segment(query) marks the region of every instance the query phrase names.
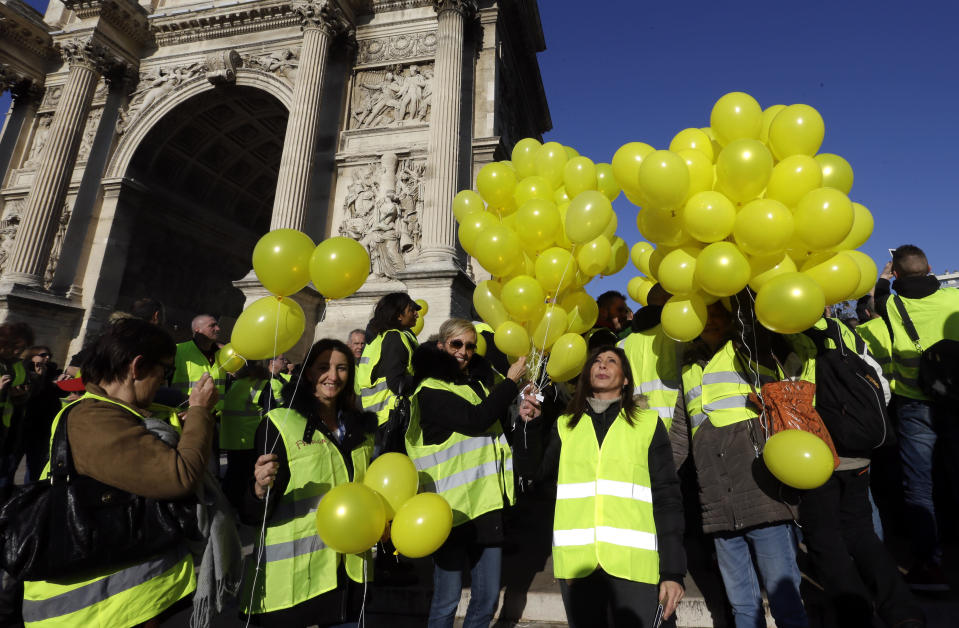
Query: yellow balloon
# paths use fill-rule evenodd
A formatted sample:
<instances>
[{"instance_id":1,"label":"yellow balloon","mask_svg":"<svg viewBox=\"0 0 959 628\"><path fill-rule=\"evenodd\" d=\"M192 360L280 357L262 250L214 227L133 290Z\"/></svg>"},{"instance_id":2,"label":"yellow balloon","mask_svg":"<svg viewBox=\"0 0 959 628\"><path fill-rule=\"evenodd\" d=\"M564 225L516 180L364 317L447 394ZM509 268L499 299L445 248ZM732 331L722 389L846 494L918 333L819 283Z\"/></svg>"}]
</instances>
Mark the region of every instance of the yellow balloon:
<instances>
[{"instance_id":1,"label":"yellow balloon","mask_svg":"<svg viewBox=\"0 0 959 628\"><path fill-rule=\"evenodd\" d=\"M625 191L639 189L639 170L645 157L655 150L651 145L641 142L630 142L620 147L614 154L611 164L615 179L621 189Z\"/></svg>"},{"instance_id":2,"label":"yellow balloon","mask_svg":"<svg viewBox=\"0 0 959 628\"><path fill-rule=\"evenodd\" d=\"M795 207L803 196L812 190L823 186L822 169L815 159L806 155L792 155L779 162L773 169L766 191L766 198L777 200L788 207Z\"/></svg>"},{"instance_id":3,"label":"yellow balloon","mask_svg":"<svg viewBox=\"0 0 959 628\"><path fill-rule=\"evenodd\" d=\"M836 189L823 187L811 191L802 198L796 208L795 215L795 224L796 234L810 251L825 251L838 245L848 236L853 225L855 213L852 205L847 196Z\"/></svg>"},{"instance_id":4,"label":"yellow balloon","mask_svg":"<svg viewBox=\"0 0 959 628\"><path fill-rule=\"evenodd\" d=\"M316 511L316 527L320 537L325 545L342 554L358 554L371 548L382 536L386 523L386 518L384 501L375 491L361 483L355 482L347 482L334 487L322 496Z\"/></svg>"},{"instance_id":5,"label":"yellow balloon","mask_svg":"<svg viewBox=\"0 0 959 628\"><path fill-rule=\"evenodd\" d=\"M564 146L557 142L546 142L536 154L536 174L545 177L551 184L555 188L560 187L563 183L564 168L569 158Z\"/></svg>"},{"instance_id":6,"label":"yellow balloon","mask_svg":"<svg viewBox=\"0 0 959 628\"><path fill-rule=\"evenodd\" d=\"M305 329L305 315L298 303L289 297L278 297L271 296L258 299L252 303L241 313L233 327L230 343L235 352L249 360L257 360L271 358L292 348L299 340Z\"/></svg>"},{"instance_id":7,"label":"yellow balloon","mask_svg":"<svg viewBox=\"0 0 959 628\"><path fill-rule=\"evenodd\" d=\"M757 293L755 304L756 315L761 324L771 331L786 334L799 333L813 326L821 317L826 304L822 290L816 281L804 274L798 273L785 273L768 280Z\"/></svg>"},{"instance_id":8,"label":"yellow balloon","mask_svg":"<svg viewBox=\"0 0 959 628\"><path fill-rule=\"evenodd\" d=\"M386 521L392 520L400 507L417 493L418 483L418 472L412 460L405 454L390 452L379 455L368 467L363 478L363 484L372 489L385 499L386 511Z\"/></svg>"},{"instance_id":9,"label":"yellow balloon","mask_svg":"<svg viewBox=\"0 0 959 628\"><path fill-rule=\"evenodd\" d=\"M697 293L679 296L672 296L663 307L661 318L663 331L670 337L681 342L688 342L698 337L705 327L707 316L707 307L702 298Z\"/></svg>"},{"instance_id":10,"label":"yellow balloon","mask_svg":"<svg viewBox=\"0 0 959 628\"><path fill-rule=\"evenodd\" d=\"M569 159L564 167L563 176L563 183L568 195L574 198L580 193L587 190L597 190L597 172L595 164L589 158L577 156Z\"/></svg>"},{"instance_id":11,"label":"yellow balloon","mask_svg":"<svg viewBox=\"0 0 959 628\"><path fill-rule=\"evenodd\" d=\"M567 381L579 375L585 365L588 353L586 340L577 333L566 333L559 337L553 345L549 357L546 370L551 379L555 382Z\"/></svg>"},{"instance_id":12,"label":"yellow balloon","mask_svg":"<svg viewBox=\"0 0 959 628\"><path fill-rule=\"evenodd\" d=\"M773 434L767 441L763 449L763 459L766 466L773 475L783 483L796 489L807 490L815 489L825 484L834 471L834 458L828 445L820 438L813 433L802 430L790 429Z\"/></svg>"},{"instance_id":13,"label":"yellow balloon","mask_svg":"<svg viewBox=\"0 0 959 628\"><path fill-rule=\"evenodd\" d=\"M425 316L419 316L413 326L410 330L415 336L419 336L425 326Z\"/></svg>"},{"instance_id":14,"label":"yellow balloon","mask_svg":"<svg viewBox=\"0 0 959 628\"><path fill-rule=\"evenodd\" d=\"M476 346L476 354L480 355L485 357L487 352L487 344L485 338L482 333L477 333Z\"/></svg>"},{"instance_id":15,"label":"yellow balloon","mask_svg":"<svg viewBox=\"0 0 959 628\"><path fill-rule=\"evenodd\" d=\"M498 326L509 319L509 315L501 300L502 286L497 282L490 280L486 280L477 283L473 296L473 304L477 312L484 321L494 328Z\"/></svg>"},{"instance_id":16,"label":"yellow balloon","mask_svg":"<svg viewBox=\"0 0 959 628\"><path fill-rule=\"evenodd\" d=\"M318 244L310 259L310 274L315 287L326 299L337 299L346 297L354 293L364 284L370 273L370 257L365 247L355 240L347 237L331 237Z\"/></svg>"},{"instance_id":17,"label":"yellow balloon","mask_svg":"<svg viewBox=\"0 0 959 628\"><path fill-rule=\"evenodd\" d=\"M731 234L735 224L736 216L736 209L732 202L722 193L714 191L704 191L694 195L686 202L682 215L682 225L684 230L695 239L707 243L722 241Z\"/></svg>"},{"instance_id":18,"label":"yellow balloon","mask_svg":"<svg viewBox=\"0 0 959 628\"><path fill-rule=\"evenodd\" d=\"M787 107L778 113L770 124L768 143L773 154L778 160L782 160L791 155L798 154L813 156L817 153L823 141L824 135L824 122L817 110L810 106L803 104L794 104Z\"/></svg>"},{"instance_id":19,"label":"yellow balloon","mask_svg":"<svg viewBox=\"0 0 959 628\"><path fill-rule=\"evenodd\" d=\"M485 269L495 276L501 276L509 273L522 259L522 250L519 238L513 230L502 224L496 225L494 224L478 236L475 242L476 258Z\"/></svg>"},{"instance_id":20,"label":"yellow balloon","mask_svg":"<svg viewBox=\"0 0 959 628\"><path fill-rule=\"evenodd\" d=\"M511 279L503 286L501 294L501 301L513 319L521 322L529 320L539 314L545 302L545 293L537 280L529 275L521 275Z\"/></svg>"},{"instance_id":21,"label":"yellow balloon","mask_svg":"<svg viewBox=\"0 0 959 628\"><path fill-rule=\"evenodd\" d=\"M436 552L445 542L452 528L453 514L448 502L440 495L430 492L426 492L414 496L405 502L397 512L391 527L391 540L399 553L410 558L423 558Z\"/></svg>"},{"instance_id":22,"label":"yellow balloon","mask_svg":"<svg viewBox=\"0 0 959 628\"><path fill-rule=\"evenodd\" d=\"M732 92L724 95L715 103L710 116L710 127L716 139L721 145L726 146L736 139L755 139L759 138L762 127L763 112L758 102L751 95L741 92Z\"/></svg>"},{"instance_id":23,"label":"yellow balloon","mask_svg":"<svg viewBox=\"0 0 959 628\"><path fill-rule=\"evenodd\" d=\"M477 176L476 186L479 193L486 202L492 207L506 207L513 203L513 194L517 183L516 174L512 168L500 162L491 162L481 168Z\"/></svg>"},{"instance_id":24,"label":"yellow balloon","mask_svg":"<svg viewBox=\"0 0 959 628\"><path fill-rule=\"evenodd\" d=\"M246 360L236 352L231 344L228 343L219 349L216 355L216 362L223 370L233 375L246 364Z\"/></svg>"},{"instance_id":25,"label":"yellow balloon","mask_svg":"<svg viewBox=\"0 0 959 628\"><path fill-rule=\"evenodd\" d=\"M872 215L866 207L859 203L853 202L852 205L854 213L853 224L847 236L834 248L838 250L855 249L863 245L868 240L872 233L874 226L874 221Z\"/></svg>"},{"instance_id":26,"label":"yellow balloon","mask_svg":"<svg viewBox=\"0 0 959 628\"><path fill-rule=\"evenodd\" d=\"M687 295L696 292L698 287L694 278L697 257L701 251L700 247L690 246L682 246L671 251L664 256L659 269L658 278L664 289L672 295Z\"/></svg>"},{"instance_id":27,"label":"yellow balloon","mask_svg":"<svg viewBox=\"0 0 959 628\"><path fill-rule=\"evenodd\" d=\"M648 274L648 259L654 249L654 248L650 243L643 241L639 241L633 245L630 251L630 258L636 268L644 274Z\"/></svg>"},{"instance_id":28,"label":"yellow balloon","mask_svg":"<svg viewBox=\"0 0 959 628\"><path fill-rule=\"evenodd\" d=\"M564 204L568 205L571 200L564 186L555 190L552 199L557 206L563 205Z\"/></svg>"},{"instance_id":29,"label":"yellow balloon","mask_svg":"<svg viewBox=\"0 0 959 628\"><path fill-rule=\"evenodd\" d=\"M593 327L598 317L598 307L594 298L582 289L568 290L559 301L560 306L567 312L567 331L576 334L584 333Z\"/></svg>"},{"instance_id":30,"label":"yellow balloon","mask_svg":"<svg viewBox=\"0 0 959 628\"><path fill-rule=\"evenodd\" d=\"M611 164L605 163L596 164L597 189L612 202L620 195L620 187L617 181Z\"/></svg>"},{"instance_id":31,"label":"yellow balloon","mask_svg":"<svg viewBox=\"0 0 959 628\"><path fill-rule=\"evenodd\" d=\"M530 339L534 347L542 351L548 351L560 336L566 333L568 325L568 316L565 310L558 305L550 304L545 309L537 320L530 324Z\"/></svg>"},{"instance_id":32,"label":"yellow balloon","mask_svg":"<svg viewBox=\"0 0 959 628\"><path fill-rule=\"evenodd\" d=\"M554 243L562 227L560 215L554 203L548 200L532 199L521 206L516 213L516 232L524 246L537 250L545 249Z\"/></svg>"},{"instance_id":33,"label":"yellow balloon","mask_svg":"<svg viewBox=\"0 0 959 628\"><path fill-rule=\"evenodd\" d=\"M515 144L511 154L511 159L517 174L521 178L525 178L536 174L536 156L542 146L540 142L533 138L523 138Z\"/></svg>"},{"instance_id":34,"label":"yellow balloon","mask_svg":"<svg viewBox=\"0 0 959 628\"><path fill-rule=\"evenodd\" d=\"M681 204L685 199L689 190L690 179L689 170L684 159L675 153L667 150L658 150L651 153L644 158L640 167L638 182L644 196L649 199L654 206L672 208Z\"/></svg>"},{"instance_id":35,"label":"yellow balloon","mask_svg":"<svg viewBox=\"0 0 959 628\"><path fill-rule=\"evenodd\" d=\"M616 236L616 231L618 227L618 220L617 216L615 212L613 212L610 217L610 219L601 236L605 238L612 244Z\"/></svg>"},{"instance_id":36,"label":"yellow balloon","mask_svg":"<svg viewBox=\"0 0 959 628\"><path fill-rule=\"evenodd\" d=\"M688 238L683 229L682 211L666 208L655 208L649 207L641 210L637 216L637 226L640 233L644 238L659 245L676 246Z\"/></svg>"},{"instance_id":37,"label":"yellow balloon","mask_svg":"<svg viewBox=\"0 0 959 628\"><path fill-rule=\"evenodd\" d=\"M789 256L784 253L780 253L768 256L760 256L750 257L749 260L751 271L751 277L749 281L749 287L756 292L767 282L774 277L787 273L793 273L797 272L797 267L795 263Z\"/></svg>"},{"instance_id":38,"label":"yellow balloon","mask_svg":"<svg viewBox=\"0 0 959 628\"><path fill-rule=\"evenodd\" d=\"M589 190L579 194L571 201L566 213L565 222L566 234L571 242L579 244L592 240L603 233L610 220L613 211L610 200L600 192L593 190Z\"/></svg>"},{"instance_id":39,"label":"yellow balloon","mask_svg":"<svg viewBox=\"0 0 959 628\"><path fill-rule=\"evenodd\" d=\"M869 293L875 285L878 277L878 271L875 262L867 255L859 251L853 250L848 250L841 253L851 258L857 265L860 271L860 280L858 285L850 296L853 299L857 299Z\"/></svg>"},{"instance_id":40,"label":"yellow balloon","mask_svg":"<svg viewBox=\"0 0 959 628\"><path fill-rule=\"evenodd\" d=\"M649 271L648 276L655 281L657 280L663 258L673 249L672 247L660 246L652 252L649 258Z\"/></svg>"},{"instance_id":41,"label":"yellow balloon","mask_svg":"<svg viewBox=\"0 0 959 628\"><path fill-rule=\"evenodd\" d=\"M731 296L741 291L747 284L750 277L750 269L749 262L735 244L728 242L718 242L707 245L698 255L695 270L695 279L701 289L716 296Z\"/></svg>"},{"instance_id":42,"label":"yellow balloon","mask_svg":"<svg viewBox=\"0 0 959 628\"><path fill-rule=\"evenodd\" d=\"M720 153L716 162L717 181L722 191L733 201L748 201L758 197L766 187L773 169L773 158L766 146L756 139L737 139L727 144Z\"/></svg>"},{"instance_id":43,"label":"yellow balloon","mask_svg":"<svg viewBox=\"0 0 959 628\"><path fill-rule=\"evenodd\" d=\"M759 138L761 142L768 143L768 138L769 128L772 122L772 121L779 112L786 108L786 105L782 104L775 104L763 110L762 123L762 127Z\"/></svg>"},{"instance_id":44,"label":"yellow balloon","mask_svg":"<svg viewBox=\"0 0 959 628\"><path fill-rule=\"evenodd\" d=\"M592 276L597 274L604 269L609 262L611 253L611 246L608 240L601 235L582 245L576 253L576 257L579 267L584 274Z\"/></svg>"},{"instance_id":45,"label":"yellow balloon","mask_svg":"<svg viewBox=\"0 0 959 628\"><path fill-rule=\"evenodd\" d=\"M476 250L475 243L480 234L484 233L488 229L500 221L491 213L484 211L480 212L478 211L467 214L460 222L458 233L458 237L462 247L470 255L475 256Z\"/></svg>"},{"instance_id":46,"label":"yellow balloon","mask_svg":"<svg viewBox=\"0 0 959 628\"><path fill-rule=\"evenodd\" d=\"M689 174L689 185L686 199L690 198L694 195L701 192L711 190L714 182L714 170L713 165L701 151L690 149L684 149L677 153L686 163Z\"/></svg>"},{"instance_id":47,"label":"yellow balloon","mask_svg":"<svg viewBox=\"0 0 959 628\"><path fill-rule=\"evenodd\" d=\"M644 306L648 305L648 294L652 287L656 285L656 282L645 277L632 277L627 284L627 294L635 301Z\"/></svg>"},{"instance_id":48,"label":"yellow balloon","mask_svg":"<svg viewBox=\"0 0 959 628\"><path fill-rule=\"evenodd\" d=\"M835 188L848 195L850 193L854 180L854 175L852 167L845 159L838 155L827 153L822 153L815 156L815 160L821 168L822 176L822 186Z\"/></svg>"},{"instance_id":49,"label":"yellow balloon","mask_svg":"<svg viewBox=\"0 0 959 628\"><path fill-rule=\"evenodd\" d=\"M757 199L745 205L737 214L734 230L735 243L747 254L763 256L783 252L790 242L794 232L794 221L792 212L781 202L771 199Z\"/></svg>"},{"instance_id":50,"label":"yellow balloon","mask_svg":"<svg viewBox=\"0 0 959 628\"><path fill-rule=\"evenodd\" d=\"M570 285L573 280L576 269L576 265L571 253L567 250L553 247L542 252L535 261L535 276L549 296L557 294Z\"/></svg>"},{"instance_id":51,"label":"yellow balloon","mask_svg":"<svg viewBox=\"0 0 959 628\"><path fill-rule=\"evenodd\" d=\"M427 301L423 299L417 299L413 302L420 306L419 315L421 318L428 314L429 308Z\"/></svg>"},{"instance_id":52,"label":"yellow balloon","mask_svg":"<svg viewBox=\"0 0 959 628\"><path fill-rule=\"evenodd\" d=\"M611 245L610 259L607 265L601 272L604 276L611 276L621 271L627 264L629 257L629 251L625 241L619 237L615 237Z\"/></svg>"},{"instance_id":53,"label":"yellow balloon","mask_svg":"<svg viewBox=\"0 0 959 628\"><path fill-rule=\"evenodd\" d=\"M686 128L677 133L669 144L669 150L676 153L685 150L694 150L699 152L706 158L709 163L712 163L715 157L713 152L712 141L708 135L699 128Z\"/></svg>"},{"instance_id":54,"label":"yellow balloon","mask_svg":"<svg viewBox=\"0 0 959 628\"><path fill-rule=\"evenodd\" d=\"M711 127L704 127L699 129L704 132L709 138L711 142L713 153L713 162L715 162L715 159L722 150L722 145L717 142L715 135Z\"/></svg>"},{"instance_id":55,"label":"yellow balloon","mask_svg":"<svg viewBox=\"0 0 959 628\"><path fill-rule=\"evenodd\" d=\"M578 151L574 148L570 146L565 146L564 144L564 149L567 155L568 159L572 159L579 156Z\"/></svg>"},{"instance_id":56,"label":"yellow balloon","mask_svg":"<svg viewBox=\"0 0 959 628\"><path fill-rule=\"evenodd\" d=\"M526 355L530 349L530 338L526 329L518 323L513 321L507 321L500 324L496 329L494 336L494 343L499 350L508 356L515 357Z\"/></svg>"},{"instance_id":57,"label":"yellow balloon","mask_svg":"<svg viewBox=\"0 0 959 628\"><path fill-rule=\"evenodd\" d=\"M305 287L310 282L310 259L315 247L311 238L298 230L290 229L278 229L269 232L260 238L255 247L252 256L253 268L259 280L268 291L277 296L286 296L294 294Z\"/></svg>"},{"instance_id":58,"label":"yellow balloon","mask_svg":"<svg viewBox=\"0 0 959 628\"><path fill-rule=\"evenodd\" d=\"M852 258L842 253L836 253L824 261L805 265L801 270L802 273L814 279L823 291L826 305L838 303L847 299L855 292L860 280L860 273L858 265Z\"/></svg>"},{"instance_id":59,"label":"yellow balloon","mask_svg":"<svg viewBox=\"0 0 959 628\"><path fill-rule=\"evenodd\" d=\"M513 195L516 207L520 208L526 203L532 199L540 199L549 202L553 202L554 196L554 189L547 179L538 175L535 175L525 178L517 182Z\"/></svg>"},{"instance_id":60,"label":"yellow balloon","mask_svg":"<svg viewBox=\"0 0 959 628\"><path fill-rule=\"evenodd\" d=\"M457 221L462 222L468 214L484 211L486 207L481 196L473 190L461 190L454 198L452 204L452 210Z\"/></svg>"}]
</instances>

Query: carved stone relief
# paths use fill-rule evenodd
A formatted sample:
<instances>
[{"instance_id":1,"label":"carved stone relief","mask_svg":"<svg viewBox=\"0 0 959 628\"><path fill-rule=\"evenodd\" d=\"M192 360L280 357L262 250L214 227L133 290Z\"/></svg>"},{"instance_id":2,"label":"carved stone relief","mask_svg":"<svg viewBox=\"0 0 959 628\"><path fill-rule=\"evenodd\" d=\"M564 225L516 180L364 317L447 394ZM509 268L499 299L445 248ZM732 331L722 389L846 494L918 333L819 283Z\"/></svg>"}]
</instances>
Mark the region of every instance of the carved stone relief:
<instances>
[{"instance_id":1,"label":"carved stone relief","mask_svg":"<svg viewBox=\"0 0 959 628\"><path fill-rule=\"evenodd\" d=\"M24 168L34 168L40 161L42 151L46 144L50 132L50 128L54 114L44 114L38 116L29 154L23 165Z\"/></svg>"},{"instance_id":2,"label":"carved stone relief","mask_svg":"<svg viewBox=\"0 0 959 628\"><path fill-rule=\"evenodd\" d=\"M53 280L59 261L62 250L63 241L72 212L73 200L68 198L61 214L51 250L46 270L44 276L44 287L48 289Z\"/></svg>"},{"instance_id":3,"label":"carved stone relief","mask_svg":"<svg viewBox=\"0 0 959 628\"><path fill-rule=\"evenodd\" d=\"M361 64L408 59L418 57L434 57L436 50L436 32L405 34L388 37L358 41L357 63Z\"/></svg>"},{"instance_id":4,"label":"carved stone relief","mask_svg":"<svg viewBox=\"0 0 959 628\"><path fill-rule=\"evenodd\" d=\"M300 48L296 47L273 51L247 54L242 56L244 66L273 74L294 85L299 63Z\"/></svg>"},{"instance_id":5,"label":"carved stone relief","mask_svg":"<svg viewBox=\"0 0 959 628\"><path fill-rule=\"evenodd\" d=\"M0 220L0 273L4 270L7 260L12 253L14 247L22 210L26 200L21 198L14 201L10 201L4 212L2 220Z\"/></svg>"},{"instance_id":6,"label":"carved stone relief","mask_svg":"<svg viewBox=\"0 0 959 628\"><path fill-rule=\"evenodd\" d=\"M207 68L206 75L207 80L214 84L234 83L236 79L236 68L240 66L242 62L240 55L234 50L216 52L207 57L205 64Z\"/></svg>"},{"instance_id":7,"label":"carved stone relief","mask_svg":"<svg viewBox=\"0 0 959 628\"><path fill-rule=\"evenodd\" d=\"M409 124L427 123L430 117L433 71L433 65L412 64L407 66L396 65L385 68L358 72L354 81L349 128L354 129L385 127L397 127Z\"/></svg>"},{"instance_id":8,"label":"carved stone relief","mask_svg":"<svg viewBox=\"0 0 959 628\"><path fill-rule=\"evenodd\" d=\"M421 219L423 208L425 162L411 159L399 160L394 153L385 153L380 161L358 169L353 172L344 203L344 217L339 227L339 234L357 240L366 247L370 254L373 277L395 278L420 251Z\"/></svg>"},{"instance_id":9,"label":"carved stone relief","mask_svg":"<svg viewBox=\"0 0 959 628\"><path fill-rule=\"evenodd\" d=\"M96 136L103 110L102 107L91 111L89 116L81 138L81 143L78 152L77 161L80 162L86 161L89 156L91 150Z\"/></svg>"},{"instance_id":10,"label":"carved stone relief","mask_svg":"<svg viewBox=\"0 0 959 628\"><path fill-rule=\"evenodd\" d=\"M55 108L59 102L63 89L62 85L49 86L45 91L43 99L41 104L41 108Z\"/></svg>"},{"instance_id":11,"label":"carved stone relief","mask_svg":"<svg viewBox=\"0 0 959 628\"><path fill-rule=\"evenodd\" d=\"M207 70L204 63L194 62L181 65L151 68L141 72L136 88L131 94L126 108L120 110L117 123L117 133L123 134L139 112L148 109L151 105L170 93L181 84L200 75L204 74Z\"/></svg>"}]
</instances>

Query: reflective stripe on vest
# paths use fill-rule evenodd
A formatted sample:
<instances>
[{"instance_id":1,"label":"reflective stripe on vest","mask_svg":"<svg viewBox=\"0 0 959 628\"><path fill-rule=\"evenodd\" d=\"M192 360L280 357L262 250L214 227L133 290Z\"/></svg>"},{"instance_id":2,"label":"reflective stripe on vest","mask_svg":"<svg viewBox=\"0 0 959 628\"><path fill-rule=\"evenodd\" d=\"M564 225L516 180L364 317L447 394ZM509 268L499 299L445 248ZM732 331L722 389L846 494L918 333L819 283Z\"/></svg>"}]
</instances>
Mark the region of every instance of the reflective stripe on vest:
<instances>
[{"instance_id":1,"label":"reflective stripe on vest","mask_svg":"<svg viewBox=\"0 0 959 628\"><path fill-rule=\"evenodd\" d=\"M362 408L366 411L376 413L379 425L383 425L389 418L389 412L395 405L396 396L388 388L386 377L380 374L375 382L371 380L372 372L380 361L383 342L388 333L398 333L408 353L407 373L412 373L412 354L417 345L415 337L409 332L392 329L381 333L365 346L356 368L356 390L360 397Z\"/></svg>"},{"instance_id":2,"label":"reflective stripe on vest","mask_svg":"<svg viewBox=\"0 0 959 628\"><path fill-rule=\"evenodd\" d=\"M617 344L627 355L631 368L635 394L643 394L647 397L649 408L655 410L663 421L667 429L670 427L679 396L680 374L679 367L682 344L666 336L661 326L657 326L641 332L634 332Z\"/></svg>"},{"instance_id":3,"label":"reflective stripe on vest","mask_svg":"<svg viewBox=\"0 0 959 628\"><path fill-rule=\"evenodd\" d=\"M26 625L47 628L86 626L107 628L135 625L153 618L177 601L193 592L196 587L193 558L184 544L153 558L93 577L75 581L28 581L24 583L24 596L23 611ZM143 416L131 407L108 398L88 392L81 398L62 409L55 418L51 427L51 439L64 412L76 404L88 400L95 400L119 406L142 420ZM49 472L49 461L40 478L47 479Z\"/></svg>"},{"instance_id":4,"label":"reflective stripe on vest","mask_svg":"<svg viewBox=\"0 0 959 628\"><path fill-rule=\"evenodd\" d=\"M652 410L637 411L631 426L622 410L612 424L600 448L590 417L584 414L573 429L569 427L570 414L561 416L556 423L561 442L553 537L553 562L555 578L580 578L589 575L599 566L612 576L652 584L659 584L659 560L648 463L649 449L659 418Z\"/></svg>"},{"instance_id":5,"label":"reflective stripe on vest","mask_svg":"<svg viewBox=\"0 0 959 628\"><path fill-rule=\"evenodd\" d=\"M421 383L411 401L411 418L406 437L407 452L419 471L421 491L439 493L449 502L453 512L453 526L460 525L481 515L514 503L514 487L512 454L499 421L495 422L487 434L473 437L454 432L444 443L429 446L423 443L418 393L424 388L443 391L461 397L472 405L479 405L483 399L469 386L453 384L430 378Z\"/></svg>"},{"instance_id":6,"label":"reflective stripe on vest","mask_svg":"<svg viewBox=\"0 0 959 628\"><path fill-rule=\"evenodd\" d=\"M221 417L219 443L221 449L230 450L252 450L256 430L262 419L262 410L259 404L259 398L265 384L264 380L255 380L251 378L241 378L233 383L225 395Z\"/></svg>"},{"instance_id":7,"label":"reflective stripe on vest","mask_svg":"<svg viewBox=\"0 0 959 628\"><path fill-rule=\"evenodd\" d=\"M351 481L340 451L320 431L314 432L312 444L302 441L307 419L289 408L277 408L266 415L283 440L291 478L266 529L263 550L263 564L259 573L255 574L256 560L248 561L244 587L239 599L244 613L258 614L289 608L337 587L336 569L341 556L323 544L316 531L315 512L319 499L333 487ZM367 438L365 442L351 452L355 481L362 481L372 450L372 438ZM363 561L371 556L368 552L362 556L350 555L344 557L347 573L351 579L361 583L363 576ZM254 558L260 554L258 546L253 552ZM249 590L255 583L256 591Z\"/></svg>"},{"instance_id":8,"label":"reflective stripe on vest","mask_svg":"<svg viewBox=\"0 0 959 628\"><path fill-rule=\"evenodd\" d=\"M4 427L9 428L11 425L15 407L10 398L11 390L26 383L26 371L22 361L18 360L12 364L13 373L11 381L2 393L4 401L0 401L0 413Z\"/></svg>"},{"instance_id":9,"label":"reflective stripe on vest","mask_svg":"<svg viewBox=\"0 0 959 628\"><path fill-rule=\"evenodd\" d=\"M226 392L226 375L220 366L215 361L212 365L196 344L191 340L177 345L175 360L175 370L171 386L184 394L188 395L204 373L209 373L219 394L219 399L215 409L221 409Z\"/></svg>"},{"instance_id":10,"label":"reflective stripe on vest","mask_svg":"<svg viewBox=\"0 0 959 628\"><path fill-rule=\"evenodd\" d=\"M940 340L945 338L959 340L959 288L941 288L927 297L913 299L900 297L917 331L922 349L927 349ZM919 389L918 380L920 352L909 337L892 296L885 304L892 332L891 345L892 371L895 382L895 394L917 400L928 400L927 396Z\"/></svg>"}]
</instances>

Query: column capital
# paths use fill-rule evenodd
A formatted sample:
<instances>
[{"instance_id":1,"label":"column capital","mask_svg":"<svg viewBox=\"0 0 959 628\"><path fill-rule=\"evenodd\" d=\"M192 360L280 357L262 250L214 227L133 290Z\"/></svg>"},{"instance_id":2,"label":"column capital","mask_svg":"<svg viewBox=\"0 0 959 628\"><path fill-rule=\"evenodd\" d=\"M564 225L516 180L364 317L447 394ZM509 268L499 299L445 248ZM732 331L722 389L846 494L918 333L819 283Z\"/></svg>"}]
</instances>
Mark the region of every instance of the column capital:
<instances>
[{"instance_id":1,"label":"column capital","mask_svg":"<svg viewBox=\"0 0 959 628\"><path fill-rule=\"evenodd\" d=\"M42 81L37 81L32 77L7 64L0 64L0 92L9 90L13 100L39 100L44 90Z\"/></svg>"},{"instance_id":2,"label":"column capital","mask_svg":"<svg viewBox=\"0 0 959 628\"><path fill-rule=\"evenodd\" d=\"M71 67L83 67L106 77L110 80L128 74L130 63L94 36L87 37L78 37L58 42L56 46L63 60Z\"/></svg>"},{"instance_id":3,"label":"column capital","mask_svg":"<svg viewBox=\"0 0 959 628\"><path fill-rule=\"evenodd\" d=\"M328 36L332 37L349 30L351 26L341 10L333 0L295 0L292 5L292 11L299 16L302 30L317 29L324 31Z\"/></svg>"},{"instance_id":4,"label":"column capital","mask_svg":"<svg viewBox=\"0 0 959 628\"><path fill-rule=\"evenodd\" d=\"M477 9L477 5L476 0L433 0L433 6L436 13L441 15L446 12L453 11L465 17L469 17L475 13Z\"/></svg>"}]
</instances>

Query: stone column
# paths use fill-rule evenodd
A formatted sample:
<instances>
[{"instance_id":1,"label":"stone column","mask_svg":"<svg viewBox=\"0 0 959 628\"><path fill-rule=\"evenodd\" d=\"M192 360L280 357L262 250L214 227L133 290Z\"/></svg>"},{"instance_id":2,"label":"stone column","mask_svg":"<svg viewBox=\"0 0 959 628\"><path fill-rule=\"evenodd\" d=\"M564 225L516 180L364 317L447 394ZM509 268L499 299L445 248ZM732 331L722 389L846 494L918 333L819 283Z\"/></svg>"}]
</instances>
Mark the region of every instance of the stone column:
<instances>
[{"instance_id":1,"label":"stone column","mask_svg":"<svg viewBox=\"0 0 959 628\"><path fill-rule=\"evenodd\" d=\"M73 170L97 81L107 62L107 51L94 41L71 40L62 44L61 53L69 65L69 74L52 121L48 138L27 201L14 246L3 279L8 282L34 287L41 287L51 248Z\"/></svg>"},{"instance_id":2,"label":"stone column","mask_svg":"<svg viewBox=\"0 0 959 628\"><path fill-rule=\"evenodd\" d=\"M345 23L340 11L331 0L299 0L292 6L300 16L304 33L292 103L286 129L270 229L289 228L301 230L305 227L316 145L321 97L330 43Z\"/></svg>"},{"instance_id":3,"label":"stone column","mask_svg":"<svg viewBox=\"0 0 959 628\"><path fill-rule=\"evenodd\" d=\"M425 196L421 260L431 265L452 266L456 251L456 222L451 210L451 202L458 190L460 165L460 126L464 25L467 16L472 15L476 8L475 0L434 0L434 7L438 15L437 42L433 81L432 114L428 143L427 179Z\"/></svg>"},{"instance_id":4,"label":"stone column","mask_svg":"<svg viewBox=\"0 0 959 628\"><path fill-rule=\"evenodd\" d=\"M34 115L43 92L42 85L39 86L32 81L16 73L6 71L4 67L0 65L0 92L9 90L12 100L12 105L3 124L2 136L0 136L0 178L8 171L15 149L25 125Z\"/></svg>"}]
</instances>

